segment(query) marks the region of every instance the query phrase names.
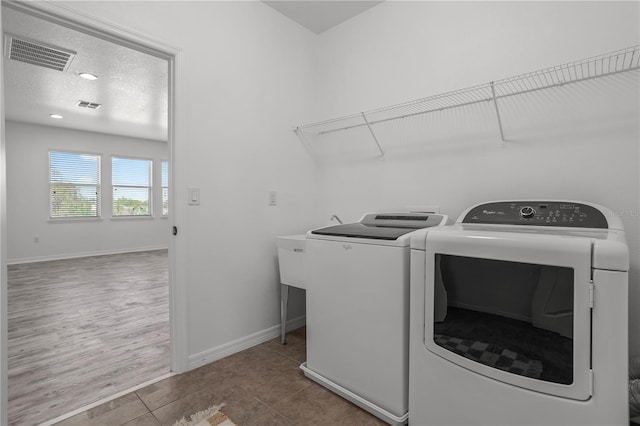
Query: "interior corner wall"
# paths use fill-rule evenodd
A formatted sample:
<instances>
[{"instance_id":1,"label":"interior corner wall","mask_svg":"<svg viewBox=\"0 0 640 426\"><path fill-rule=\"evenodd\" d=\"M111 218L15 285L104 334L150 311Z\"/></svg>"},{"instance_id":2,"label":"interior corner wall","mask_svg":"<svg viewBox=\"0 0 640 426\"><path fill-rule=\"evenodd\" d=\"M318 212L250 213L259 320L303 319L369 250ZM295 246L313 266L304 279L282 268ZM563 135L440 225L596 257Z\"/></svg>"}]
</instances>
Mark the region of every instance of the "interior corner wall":
<instances>
[{"instance_id":1,"label":"interior corner wall","mask_svg":"<svg viewBox=\"0 0 640 426\"><path fill-rule=\"evenodd\" d=\"M18 263L145 250L167 248L170 232L168 219L161 217L161 187L160 162L168 159L167 142L154 141L16 122L6 121L7 186L8 263ZM101 154L102 207L102 218L85 220L49 220L49 150ZM150 218L112 218L110 212L110 187L111 173L110 160L113 155L153 160L153 200L154 216Z\"/></svg>"},{"instance_id":2,"label":"interior corner wall","mask_svg":"<svg viewBox=\"0 0 640 426\"><path fill-rule=\"evenodd\" d=\"M386 154L380 158L370 137L365 142L346 137L342 148L364 142L370 147L364 156L347 160L339 150L326 156L321 171L321 210L324 215L336 213L346 220L357 220L363 212L435 204L454 221L465 208L484 201L507 199L564 199L590 201L613 209L622 219L630 249L630 354L640 354L640 267L639 230L640 156L638 145L640 121L638 70L628 73L500 100L499 105L506 140L501 142L495 110L492 104L442 111L373 127ZM317 51L315 121L427 97L549 67L640 44L639 2L477 2L387 1L320 35Z\"/></svg>"},{"instance_id":3,"label":"interior corner wall","mask_svg":"<svg viewBox=\"0 0 640 426\"><path fill-rule=\"evenodd\" d=\"M74 1L59 3L68 8L143 34L180 50L180 86L176 96L180 121L173 155L174 199L180 213L174 219L179 229L180 249L180 281L174 285L186 287L188 324L188 354L191 367L201 359L213 359L225 349L266 330L276 332L279 324L279 284L276 236L300 233L329 221L319 214L314 163L292 130L293 126L309 121L313 102L312 79L314 34L296 24L262 2L204 1L187 2L173 1ZM304 298L301 291L290 297L290 319L304 314ZM200 206L187 206L188 187L200 187ZM270 191L277 191L277 206L269 206Z\"/></svg>"}]
</instances>

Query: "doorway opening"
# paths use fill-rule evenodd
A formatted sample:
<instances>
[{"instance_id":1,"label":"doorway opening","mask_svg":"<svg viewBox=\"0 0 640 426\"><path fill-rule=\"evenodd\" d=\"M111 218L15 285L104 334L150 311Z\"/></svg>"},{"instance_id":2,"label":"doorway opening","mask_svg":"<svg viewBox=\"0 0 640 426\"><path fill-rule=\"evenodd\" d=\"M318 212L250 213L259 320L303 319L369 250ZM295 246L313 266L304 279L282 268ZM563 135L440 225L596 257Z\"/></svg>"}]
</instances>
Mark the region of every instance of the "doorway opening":
<instances>
[{"instance_id":1,"label":"doorway opening","mask_svg":"<svg viewBox=\"0 0 640 426\"><path fill-rule=\"evenodd\" d=\"M43 205L50 216L38 210L42 229L28 237L24 252L18 251L11 232L3 233L2 238L11 242L8 252L9 273L8 310L9 361L3 363L3 377L9 377L9 424L43 423L78 410L154 380L183 369L182 345L178 345L176 305L173 288L174 243L170 231L173 218L172 162L176 50L52 4L31 4L3 1L3 34L20 35L28 28L26 43L43 40L46 48L55 47L55 35L47 38L47 31L54 27L63 41L72 33L81 41L78 48L71 48L75 58L66 71L74 80L66 90L82 81L80 64L100 63L99 53L109 52L135 60L126 68L154 74L155 70L134 59L143 57L163 68L163 100L139 108L138 121L121 121L113 111L117 109L121 117L133 117L118 107L108 111L123 95L117 88L94 85L77 96L77 105L65 109L65 124L40 123L29 119L16 119L12 108L14 81L7 70L10 59L4 60L6 145L12 144L12 139L21 137L45 140L48 168L44 174L50 195ZM53 207L54 194L71 195L75 204L86 203L86 175L67 171L63 185L67 190L74 177L78 180L72 191L63 192L52 171L52 152L75 153L80 160L96 154L99 189L94 191L94 204L84 209L82 214L94 217L56 217ZM19 361L30 362L29 356L39 357L52 366L65 365L70 374L63 382L77 389L78 398L72 401L59 399L66 392L55 379L56 371L44 372L45 381L37 377L39 367L26 368ZM57 284L59 307L39 317L22 302L46 301L36 283L51 284L44 288L54 292ZM113 76L119 64L112 58L103 61L105 71L92 74L123 84L122 91L129 93L144 85L131 83L132 77ZM61 318L58 329L43 333L44 347L34 348L24 334L35 334L44 330L30 320L53 323ZM134 363L152 346L152 356L164 357L164 368L141 373L144 369ZM141 183L134 167L123 175L117 164L148 163L148 183ZM61 76L50 69L40 70L32 62L20 61L20 65L32 67L32 72L49 73L39 90L55 88L53 81ZM13 231L17 216L10 213L16 192L11 189L15 181L8 166L8 230ZM49 406L45 410L15 406L34 402L21 400L22 394L35 395L39 392ZM117 232L135 238L144 234L143 227L156 238L135 246L130 240L118 247ZM91 129L82 120L95 111L108 118ZM108 341L106 350L102 341L122 323L122 342ZM118 348L129 348L115 357L113 367L107 367L98 354L118 354ZM10 414L14 411L45 412L43 417L27 419ZM104 381L99 382L88 373L102 369ZM24 277L45 267L44 278ZM74 306L68 301L81 295L89 298ZM71 345L83 349L94 347L97 352L73 352ZM8 22L37 23L12 29ZM152 316L165 318L143 325L142 319ZM34 378L41 384L38 391L27 383ZM137 383L117 379L125 376L137 376ZM85 315L101 312L103 321ZM10 148L7 154L9 167L13 162ZM87 389L99 387L103 390L93 394ZM101 43L104 48L97 49L90 43ZM146 76L157 89L158 81ZM42 185L37 172L32 179ZM138 345L149 337L149 345ZM90 383L78 385L86 377ZM139 141L140 150L132 148ZM43 206L33 204L33 211ZM42 168L34 163L33 170ZM55 276L62 278L53 284Z\"/></svg>"}]
</instances>

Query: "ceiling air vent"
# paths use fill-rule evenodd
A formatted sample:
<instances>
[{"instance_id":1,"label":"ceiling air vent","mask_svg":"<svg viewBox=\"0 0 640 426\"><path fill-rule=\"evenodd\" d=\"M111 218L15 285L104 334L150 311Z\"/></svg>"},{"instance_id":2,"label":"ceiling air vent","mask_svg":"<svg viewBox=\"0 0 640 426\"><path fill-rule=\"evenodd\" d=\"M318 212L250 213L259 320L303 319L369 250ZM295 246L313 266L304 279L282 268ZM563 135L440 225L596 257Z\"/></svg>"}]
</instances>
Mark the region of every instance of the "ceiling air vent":
<instances>
[{"instance_id":1,"label":"ceiling air vent","mask_svg":"<svg viewBox=\"0 0 640 426\"><path fill-rule=\"evenodd\" d=\"M46 44L38 41L31 40L6 33L5 38L5 55L10 59L34 65L48 68L60 71L66 71L71 63L76 54L76 52Z\"/></svg>"},{"instance_id":2,"label":"ceiling air vent","mask_svg":"<svg viewBox=\"0 0 640 426\"><path fill-rule=\"evenodd\" d=\"M97 109L101 107L103 105L102 104L85 101L79 100L77 104L78 107L86 108L91 109Z\"/></svg>"}]
</instances>

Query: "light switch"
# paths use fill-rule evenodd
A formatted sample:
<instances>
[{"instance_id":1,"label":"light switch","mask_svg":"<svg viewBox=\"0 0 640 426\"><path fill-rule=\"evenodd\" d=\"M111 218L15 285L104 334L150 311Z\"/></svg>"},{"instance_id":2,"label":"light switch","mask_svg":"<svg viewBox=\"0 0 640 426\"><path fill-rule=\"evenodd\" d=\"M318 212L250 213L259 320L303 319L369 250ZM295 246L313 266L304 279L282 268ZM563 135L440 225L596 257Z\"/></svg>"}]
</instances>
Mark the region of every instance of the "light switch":
<instances>
[{"instance_id":1,"label":"light switch","mask_svg":"<svg viewBox=\"0 0 640 426\"><path fill-rule=\"evenodd\" d=\"M199 205L200 203L200 188L195 187L192 187L188 188L188 204L191 205Z\"/></svg>"}]
</instances>

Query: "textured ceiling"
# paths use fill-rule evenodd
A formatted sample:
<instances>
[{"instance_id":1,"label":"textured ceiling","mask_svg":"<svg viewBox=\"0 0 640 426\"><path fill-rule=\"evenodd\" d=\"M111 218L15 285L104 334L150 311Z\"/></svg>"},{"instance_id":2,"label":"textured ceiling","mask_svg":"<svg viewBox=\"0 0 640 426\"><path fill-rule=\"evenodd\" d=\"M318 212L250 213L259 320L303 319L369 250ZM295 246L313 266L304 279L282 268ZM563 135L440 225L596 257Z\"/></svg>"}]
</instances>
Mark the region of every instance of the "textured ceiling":
<instances>
[{"instance_id":1,"label":"textured ceiling","mask_svg":"<svg viewBox=\"0 0 640 426\"><path fill-rule=\"evenodd\" d=\"M2 24L5 33L76 52L75 56L68 69L62 72L5 58L5 114L7 119L32 123L163 141L167 141L168 109L168 61L103 40L27 14L3 5ZM380 1L336 1L288 0L263 2L288 17L318 34L382 2ZM103 104L99 109L81 108L77 106L79 101ZM82 72L90 72L100 77L95 81L89 81L78 76ZM49 114L61 114L64 118L60 120L50 119Z\"/></svg>"},{"instance_id":2,"label":"textured ceiling","mask_svg":"<svg viewBox=\"0 0 640 426\"><path fill-rule=\"evenodd\" d=\"M5 58L5 119L163 141L167 141L168 107L168 61L85 34L29 15L4 6L2 12L2 27L6 33L77 52L67 71L58 71ZM103 104L99 109L79 108L77 104L79 100ZM79 72L88 72L100 76L97 81L88 81L79 76ZM60 114L65 117L61 120L50 119L49 114Z\"/></svg>"},{"instance_id":3,"label":"textured ceiling","mask_svg":"<svg viewBox=\"0 0 640 426\"><path fill-rule=\"evenodd\" d=\"M293 20L317 34L319 34L341 23L382 2L383 1L374 1L358 0L346 1L326 0L322 1L306 0L281 0L271 1L263 0L263 2Z\"/></svg>"}]
</instances>

